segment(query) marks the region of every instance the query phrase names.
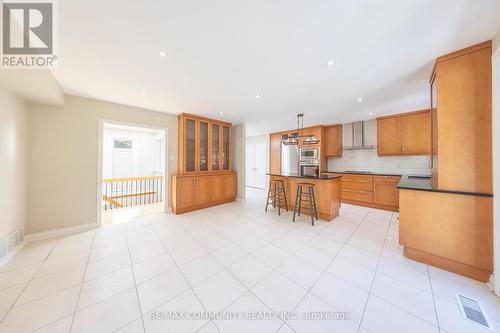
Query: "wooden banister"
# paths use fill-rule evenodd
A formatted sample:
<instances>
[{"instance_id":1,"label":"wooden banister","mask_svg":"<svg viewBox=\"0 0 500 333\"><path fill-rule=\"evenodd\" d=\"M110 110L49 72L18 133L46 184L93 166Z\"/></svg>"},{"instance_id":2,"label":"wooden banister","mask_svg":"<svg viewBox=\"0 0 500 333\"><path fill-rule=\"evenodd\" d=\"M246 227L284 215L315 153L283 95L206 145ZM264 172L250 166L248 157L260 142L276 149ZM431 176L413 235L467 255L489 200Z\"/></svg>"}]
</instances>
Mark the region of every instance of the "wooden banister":
<instances>
[{"instance_id":1,"label":"wooden banister","mask_svg":"<svg viewBox=\"0 0 500 333\"><path fill-rule=\"evenodd\" d=\"M163 176L144 176L142 177L136 177L116 178L111 178L103 179L104 184L105 183L118 182L135 181L150 180L159 179L163 179Z\"/></svg>"}]
</instances>

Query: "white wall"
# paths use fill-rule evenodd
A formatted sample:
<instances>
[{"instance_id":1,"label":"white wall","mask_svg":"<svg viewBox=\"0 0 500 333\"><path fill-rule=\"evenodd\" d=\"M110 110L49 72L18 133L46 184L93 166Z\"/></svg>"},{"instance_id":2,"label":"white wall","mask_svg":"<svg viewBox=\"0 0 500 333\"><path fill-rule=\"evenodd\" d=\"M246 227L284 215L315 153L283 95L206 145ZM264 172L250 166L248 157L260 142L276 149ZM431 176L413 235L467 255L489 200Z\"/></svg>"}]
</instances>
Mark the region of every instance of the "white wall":
<instances>
[{"instance_id":1,"label":"white wall","mask_svg":"<svg viewBox=\"0 0 500 333\"><path fill-rule=\"evenodd\" d=\"M0 241L26 224L27 220L27 118L26 106L24 102L6 89L0 87Z\"/></svg>"},{"instance_id":2,"label":"white wall","mask_svg":"<svg viewBox=\"0 0 500 333\"><path fill-rule=\"evenodd\" d=\"M177 116L158 112L73 96L66 96L64 106L52 106L33 104L28 104L28 126L29 160L28 177L29 181L28 192L28 233L31 233L97 222L97 179L99 119L168 128L167 144L169 153L173 158L168 161L169 175L177 172L177 126Z\"/></svg>"},{"instance_id":3,"label":"white wall","mask_svg":"<svg viewBox=\"0 0 500 333\"><path fill-rule=\"evenodd\" d=\"M378 157L376 149L367 149L365 150L344 150L341 158L332 158L328 160L328 171L362 170L393 173L400 174L404 174L429 175L429 158L425 156L393 157Z\"/></svg>"},{"instance_id":4,"label":"white wall","mask_svg":"<svg viewBox=\"0 0 500 333\"><path fill-rule=\"evenodd\" d=\"M165 160L162 148L164 139L162 133L152 132L147 132L139 130L111 129L105 127L103 135L103 178L132 177L158 175L163 173L163 161ZM125 138L133 140L133 146L131 152L133 155L133 172L129 174L119 165L114 165L113 161L114 149L114 138ZM114 171L118 171L118 174L114 174Z\"/></svg>"}]
</instances>

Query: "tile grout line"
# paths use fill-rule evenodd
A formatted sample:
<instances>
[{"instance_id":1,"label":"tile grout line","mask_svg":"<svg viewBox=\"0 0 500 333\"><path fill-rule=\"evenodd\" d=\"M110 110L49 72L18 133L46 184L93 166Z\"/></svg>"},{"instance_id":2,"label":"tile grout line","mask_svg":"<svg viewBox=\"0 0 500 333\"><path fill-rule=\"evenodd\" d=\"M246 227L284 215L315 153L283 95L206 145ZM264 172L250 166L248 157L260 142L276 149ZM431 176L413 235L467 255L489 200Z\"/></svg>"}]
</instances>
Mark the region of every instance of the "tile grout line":
<instances>
[{"instance_id":1,"label":"tile grout line","mask_svg":"<svg viewBox=\"0 0 500 333\"><path fill-rule=\"evenodd\" d=\"M81 282L80 288L75 306L75 308L72 319L69 331L70 332L72 331L74 322L78 308L79 299L81 295L82 289L83 291L83 286L85 281L85 277L89 262L91 251L90 249L84 271L82 283ZM95 229L93 232L92 240L90 248L91 250L95 239Z\"/></svg>"},{"instance_id":2,"label":"tile grout line","mask_svg":"<svg viewBox=\"0 0 500 333\"><path fill-rule=\"evenodd\" d=\"M436 321L438 329L441 330L439 318L437 311L436 302L434 294L432 281L430 272L429 271L429 267L430 266L426 265L426 269L430 286L431 290L431 295L433 303L435 316L436 316Z\"/></svg>"},{"instance_id":3,"label":"tile grout line","mask_svg":"<svg viewBox=\"0 0 500 333\"><path fill-rule=\"evenodd\" d=\"M381 251L380 251L378 260L372 282L370 286L370 290L368 292L367 299L364 306L362 314L360 320L360 324L358 328L358 333L359 333L360 329L361 329L363 320L370 297L372 295L372 291L373 287L377 274L382 257L383 249L384 249L387 238L387 236L389 232L390 226L392 222L392 217L395 213L393 212L389 221L389 223L385 233L384 241L383 242Z\"/></svg>"},{"instance_id":4,"label":"tile grout line","mask_svg":"<svg viewBox=\"0 0 500 333\"><path fill-rule=\"evenodd\" d=\"M60 239L57 239L57 240L54 244L49 252L41 262L40 262L38 267L31 277L27 282L25 286L19 294L6 312L2 319L1 321L0 319L0 324L6 319L8 315L14 307L14 306L18 300L26 290L29 285L38 272L42 266L46 261L55 248ZM28 266L23 266L25 267L29 266L27 265Z\"/></svg>"},{"instance_id":5,"label":"tile grout line","mask_svg":"<svg viewBox=\"0 0 500 333\"><path fill-rule=\"evenodd\" d=\"M133 261L131 256L127 229L126 231L124 227L124 232L126 241L128 254L129 256L130 264L130 268L132 272L133 280L134 285L133 286L137 299L139 308L139 312L142 324L143 330L143 332L145 332L145 328L141 305L140 299L138 293L136 279L134 269ZM132 321L130 322L132 322L138 319L137 318ZM153 229L152 226L151 229Z\"/></svg>"}]
</instances>

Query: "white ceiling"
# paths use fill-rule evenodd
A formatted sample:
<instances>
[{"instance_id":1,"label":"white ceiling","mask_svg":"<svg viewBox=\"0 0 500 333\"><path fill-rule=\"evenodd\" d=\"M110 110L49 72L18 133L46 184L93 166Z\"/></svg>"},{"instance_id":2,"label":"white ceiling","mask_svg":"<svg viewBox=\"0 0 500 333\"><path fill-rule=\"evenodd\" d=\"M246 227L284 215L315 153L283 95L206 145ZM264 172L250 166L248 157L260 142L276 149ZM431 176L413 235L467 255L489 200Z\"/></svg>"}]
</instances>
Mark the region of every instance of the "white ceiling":
<instances>
[{"instance_id":1,"label":"white ceiling","mask_svg":"<svg viewBox=\"0 0 500 333\"><path fill-rule=\"evenodd\" d=\"M492 38L500 28L500 0L329 0L251 0L161 0L126 1L120 0L59 0L59 65L54 74L62 89L67 93L170 113L190 112L247 124L247 135L294 127L296 113L305 112L305 125L335 123L369 118L368 112L373 112L373 116L417 109L428 105L428 82L433 60L438 56ZM332 57L337 62L332 66L326 66ZM159 57L160 51L166 51L166 58ZM363 102L357 102L357 97L363 97Z\"/></svg>"}]
</instances>

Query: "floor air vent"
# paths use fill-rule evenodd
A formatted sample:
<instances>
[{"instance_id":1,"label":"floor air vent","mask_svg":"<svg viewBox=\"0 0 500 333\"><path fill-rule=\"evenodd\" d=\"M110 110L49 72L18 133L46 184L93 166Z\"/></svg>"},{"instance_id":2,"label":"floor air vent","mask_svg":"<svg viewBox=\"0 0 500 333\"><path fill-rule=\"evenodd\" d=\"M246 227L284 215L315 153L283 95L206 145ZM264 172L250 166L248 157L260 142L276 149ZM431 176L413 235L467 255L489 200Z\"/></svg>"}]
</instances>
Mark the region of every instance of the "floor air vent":
<instances>
[{"instance_id":1,"label":"floor air vent","mask_svg":"<svg viewBox=\"0 0 500 333\"><path fill-rule=\"evenodd\" d=\"M456 298L463 317L466 319L476 323L492 330L490 323L486 314L483 308L479 302L469 297L464 296L456 293Z\"/></svg>"},{"instance_id":2,"label":"floor air vent","mask_svg":"<svg viewBox=\"0 0 500 333\"><path fill-rule=\"evenodd\" d=\"M13 250L20 244L23 242L24 238L24 228L21 228L7 237L1 240L0 241L0 262Z\"/></svg>"}]
</instances>

